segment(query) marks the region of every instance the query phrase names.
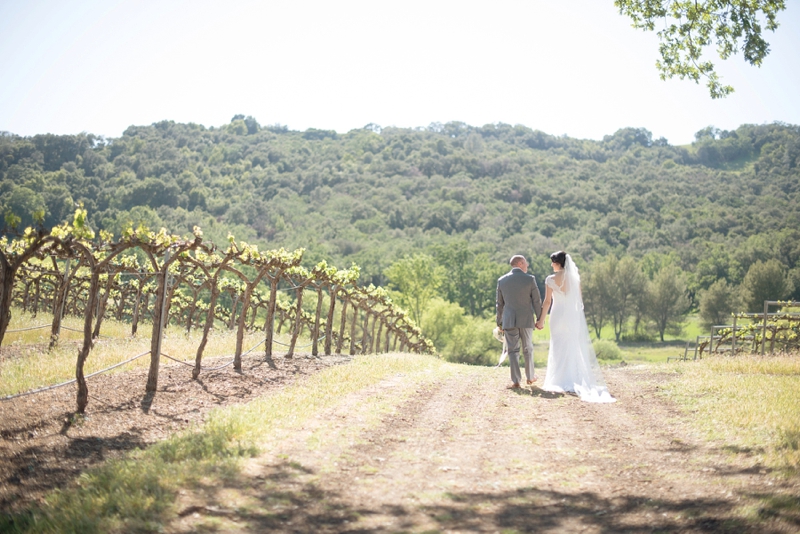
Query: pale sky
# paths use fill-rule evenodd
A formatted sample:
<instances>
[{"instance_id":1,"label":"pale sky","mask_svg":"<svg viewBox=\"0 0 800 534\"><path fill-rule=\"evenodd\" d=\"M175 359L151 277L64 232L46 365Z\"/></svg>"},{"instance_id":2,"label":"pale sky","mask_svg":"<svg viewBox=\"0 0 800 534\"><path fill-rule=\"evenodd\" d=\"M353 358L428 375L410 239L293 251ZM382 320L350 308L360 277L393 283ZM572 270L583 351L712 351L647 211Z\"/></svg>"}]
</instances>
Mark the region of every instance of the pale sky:
<instances>
[{"instance_id":1,"label":"pale sky","mask_svg":"<svg viewBox=\"0 0 800 534\"><path fill-rule=\"evenodd\" d=\"M294 130L332 129L341 133L373 123L383 126L415 127L458 120L477 127L489 123L520 124L555 135L599 139L624 127L643 127L677 145L691 142L696 131L710 125L723 129L779 121L800 125L800 1L788 0L778 31L765 33L772 50L760 69L747 64L740 54L724 62L715 57L722 80L737 89L728 99L712 101L705 86L685 80L661 81L655 68L658 42L654 33L634 29L609 0L362 1L124 0L0 0L0 130L26 136L42 133L71 134L83 132L117 138L129 125L146 125L163 120L217 126L228 123L235 114L253 115L262 125L280 123Z\"/></svg>"}]
</instances>

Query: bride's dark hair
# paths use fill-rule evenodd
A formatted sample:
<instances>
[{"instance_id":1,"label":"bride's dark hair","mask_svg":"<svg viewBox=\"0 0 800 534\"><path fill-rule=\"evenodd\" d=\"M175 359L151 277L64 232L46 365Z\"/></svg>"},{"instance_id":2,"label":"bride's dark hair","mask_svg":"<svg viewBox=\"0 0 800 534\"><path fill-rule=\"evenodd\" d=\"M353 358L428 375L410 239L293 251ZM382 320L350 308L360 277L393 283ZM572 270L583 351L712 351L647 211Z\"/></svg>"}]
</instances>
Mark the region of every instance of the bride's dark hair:
<instances>
[{"instance_id":1,"label":"bride's dark hair","mask_svg":"<svg viewBox=\"0 0 800 534\"><path fill-rule=\"evenodd\" d=\"M566 255L565 251L558 251L551 254L550 257L551 261L559 264L563 268L565 267Z\"/></svg>"}]
</instances>

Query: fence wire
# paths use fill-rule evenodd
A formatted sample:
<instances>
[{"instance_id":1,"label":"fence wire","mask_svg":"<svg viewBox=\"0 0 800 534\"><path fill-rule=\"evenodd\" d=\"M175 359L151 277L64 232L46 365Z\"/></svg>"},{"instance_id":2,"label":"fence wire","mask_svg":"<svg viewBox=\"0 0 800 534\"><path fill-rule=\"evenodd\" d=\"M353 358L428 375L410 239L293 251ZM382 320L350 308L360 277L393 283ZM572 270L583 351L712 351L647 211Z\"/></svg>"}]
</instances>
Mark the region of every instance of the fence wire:
<instances>
[{"instance_id":1,"label":"fence wire","mask_svg":"<svg viewBox=\"0 0 800 534\"><path fill-rule=\"evenodd\" d=\"M17 398L47 391L62 387L77 382L76 378L62 383L36 389L21 393L6 396L0 398L0 402L11 400ZM85 379L104 373L131 362L151 352L148 350L129 359L85 376ZM223 369L233 364L236 358L232 358L229 362L215 367L205 367L201 366L201 371L211 371ZM195 364L177 359L163 352L159 353L165 357L180 364L193 368ZM240 356L245 356L260 346L265 343L266 339L260 341ZM277 343L286 346L290 346L274 339L272 343ZM313 342L296 348L303 348L313 345ZM327 336L323 335L316 341L318 342L322 340Z\"/></svg>"},{"instance_id":2,"label":"fence wire","mask_svg":"<svg viewBox=\"0 0 800 534\"><path fill-rule=\"evenodd\" d=\"M47 325L43 325L25 328L19 329L10 329L6 330L6 333L22 332L52 327L48 323Z\"/></svg>"},{"instance_id":3,"label":"fence wire","mask_svg":"<svg viewBox=\"0 0 800 534\"><path fill-rule=\"evenodd\" d=\"M58 388L77 382L77 379L73 379L62 383L41 388L0 398L0 401L5 401L20 397L42 392ZM131 362L151 352L149 350L129 359L85 376L86 379L111 370Z\"/></svg>"}]
</instances>

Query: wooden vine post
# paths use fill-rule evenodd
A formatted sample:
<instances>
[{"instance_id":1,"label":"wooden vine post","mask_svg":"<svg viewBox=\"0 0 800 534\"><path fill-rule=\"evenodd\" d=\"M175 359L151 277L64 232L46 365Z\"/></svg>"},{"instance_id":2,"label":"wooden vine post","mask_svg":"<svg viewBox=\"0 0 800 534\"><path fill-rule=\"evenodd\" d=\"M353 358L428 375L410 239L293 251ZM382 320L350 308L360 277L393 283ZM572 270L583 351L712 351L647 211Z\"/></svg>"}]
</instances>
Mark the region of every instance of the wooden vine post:
<instances>
[{"instance_id":1,"label":"wooden vine post","mask_svg":"<svg viewBox=\"0 0 800 534\"><path fill-rule=\"evenodd\" d=\"M209 334L215 319L215 311L216 305L220 292L218 282L220 274L227 268L228 264L234 256L234 252L230 249L226 252L225 256L221 258L215 254L213 249L204 248L196 250L196 258L187 255L187 261L193 262L204 272L206 279L205 285L210 289L210 296L202 338L197 350L195 358L195 366L192 372L192 378L196 380L199 376L201 369L201 365L202 355L207 344ZM199 233L199 228L195 230ZM205 264L209 264L208 268Z\"/></svg>"},{"instance_id":2,"label":"wooden vine post","mask_svg":"<svg viewBox=\"0 0 800 534\"><path fill-rule=\"evenodd\" d=\"M156 391L160 364L160 358L163 339L163 332L165 325L164 317L166 308L167 294L167 286L169 282L169 276L170 254L168 247L164 253L164 259L162 264L162 268L158 271L158 288L156 294L155 309L153 315L153 329L151 339L151 360L146 387L146 391L152 392Z\"/></svg>"},{"instance_id":3,"label":"wooden vine post","mask_svg":"<svg viewBox=\"0 0 800 534\"><path fill-rule=\"evenodd\" d=\"M70 274L70 258L66 257L64 273L60 279L60 283L56 292L56 296L53 308L53 321L51 325L51 333L50 337L49 350L51 350L57 345L61 329L61 324L64 313L69 290Z\"/></svg>"},{"instance_id":4,"label":"wooden vine post","mask_svg":"<svg viewBox=\"0 0 800 534\"><path fill-rule=\"evenodd\" d=\"M336 293L342 297L342 312L341 320L339 324L339 334L336 340L336 354L341 354L344 341L344 328L347 321L347 305L350 301L350 297L348 291L348 286L352 285L354 286L361 272L357 266L353 265L349 270L336 273ZM331 317L331 325L333 325L333 317ZM331 298L334 298L332 294Z\"/></svg>"},{"instance_id":5,"label":"wooden vine post","mask_svg":"<svg viewBox=\"0 0 800 534\"><path fill-rule=\"evenodd\" d=\"M314 323L312 331L312 356L318 356L318 343L320 339L320 326L322 310L322 306L324 297L323 288L327 286L332 296L334 292L332 280L336 273L336 268L327 266L327 262L323 261L315 266L309 279L311 286L316 290L317 296L317 300ZM329 333L333 311L329 309L325 335L326 340L325 346L329 352L330 349ZM335 307L335 297L330 298L331 307Z\"/></svg>"},{"instance_id":6,"label":"wooden vine post","mask_svg":"<svg viewBox=\"0 0 800 534\"><path fill-rule=\"evenodd\" d=\"M333 272L330 277L329 294L329 306L325 326L325 331L324 352L326 356L331 354L333 338L333 326L337 294L339 289L338 272ZM316 349L316 342L314 345L314 349Z\"/></svg>"},{"instance_id":7,"label":"wooden vine post","mask_svg":"<svg viewBox=\"0 0 800 534\"><path fill-rule=\"evenodd\" d=\"M11 317L11 306L14 281L18 268L36 254L38 250L51 240L48 232L40 228L36 230L28 227L21 239L13 240L10 244L5 237L0 238L0 344L1 346Z\"/></svg>"},{"instance_id":8,"label":"wooden vine post","mask_svg":"<svg viewBox=\"0 0 800 534\"><path fill-rule=\"evenodd\" d=\"M100 332L100 330L107 306L107 305L117 274L117 270L111 270L107 273L107 277L102 297L98 299L96 318L95 325L92 335L93 339L98 339Z\"/></svg>"},{"instance_id":9,"label":"wooden vine post","mask_svg":"<svg viewBox=\"0 0 800 534\"><path fill-rule=\"evenodd\" d=\"M299 249L293 252L289 252L282 248L281 249L268 251L266 254L270 259L270 265L273 270L265 275L270 283L270 292L265 323L265 358L271 359L273 354L274 326L274 320L276 305L278 285L283 276L285 271L301 264L304 249Z\"/></svg>"},{"instance_id":10,"label":"wooden vine post","mask_svg":"<svg viewBox=\"0 0 800 534\"><path fill-rule=\"evenodd\" d=\"M364 318L362 338L361 349L361 354L368 354L370 316L372 315L369 299L369 295L365 292L361 305L364 311Z\"/></svg>"},{"instance_id":11,"label":"wooden vine post","mask_svg":"<svg viewBox=\"0 0 800 534\"><path fill-rule=\"evenodd\" d=\"M347 297L346 291L342 289L338 290L342 293L342 305L340 323L336 345L336 354L341 354L342 349L344 340L345 325L347 316L347 309L349 300Z\"/></svg>"},{"instance_id":12,"label":"wooden vine post","mask_svg":"<svg viewBox=\"0 0 800 534\"><path fill-rule=\"evenodd\" d=\"M136 293L132 315L131 335L132 337L136 336L138 329L138 325L140 317L141 304L145 283L146 285L146 277L143 271L136 275L135 279L136 287Z\"/></svg>"},{"instance_id":13,"label":"wooden vine post","mask_svg":"<svg viewBox=\"0 0 800 534\"><path fill-rule=\"evenodd\" d=\"M247 316L253 291L258 284L265 275L270 266L260 264L256 277L251 281L239 271L236 271L243 279L245 290L242 299L242 308L239 316L236 339L236 344L234 360L234 368L241 371L241 356L243 348L243 342L245 329L247 320Z\"/></svg>"},{"instance_id":14,"label":"wooden vine post","mask_svg":"<svg viewBox=\"0 0 800 534\"><path fill-rule=\"evenodd\" d=\"M357 299L356 293L350 296L350 298L353 302L352 308L353 310L353 316L351 324L350 335L350 341L349 354L352 356L356 354L356 328L358 323L359 315L359 306L360 302Z\"/></svg>"},{"instance_id":15,"label":"wooden vine post","mask_svg":"<svg viewBox=\"0 0 800 534\"><path fill-rule=\"evenodd\" d=\"M295 319L290 342L285 358L293 358L295 346L302 327L302 310L303 294L305 287L311 283L310 273L304 268L298 265L291 268L286 271L290 281L292 281L295 289L296 300L295 305ZM318 309L321 302L318 298Z\"/></svg>"},{"instance_id":16,"label":"wooden vine post","mask_svg":"<svg viewBox=\"0 0 800 534\"><path fill-rule=\"evenodd\" d=\"M163 332L166 325L166 319L169 273L170 266L182 255L198 247L201 243L201 232L195 226L195 238L192 242L182 241L176 236L168 235L163 227L158 234L148 233L149 243L140 245L148 257L158 280L158 288L156 292L156 302L153 312L153 327L151 339L151 358L146 387L146 392L155 392L157 388ZM154 255L164 253L164 260L159 268Z\"/></svg>"}]
</instances>

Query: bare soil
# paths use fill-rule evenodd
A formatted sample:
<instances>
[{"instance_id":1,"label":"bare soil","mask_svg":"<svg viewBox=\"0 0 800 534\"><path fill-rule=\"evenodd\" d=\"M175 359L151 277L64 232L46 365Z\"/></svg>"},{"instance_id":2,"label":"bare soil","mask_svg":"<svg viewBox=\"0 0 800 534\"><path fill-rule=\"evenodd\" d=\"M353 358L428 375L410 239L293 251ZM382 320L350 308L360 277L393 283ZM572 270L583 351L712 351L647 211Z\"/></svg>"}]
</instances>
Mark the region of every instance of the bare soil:
<instances>
[{"instance_id":1,"label":"bare soil","mask_svg":"<svg viewBox=\"0 0 800 534\"><path fill-rule=\"evenodd\" d=\"M400 374L349 396L332 409L319 412L299 428L275 433L261 456L246 461L240 474L218 486L184 489L177 498L175 520L164 526L165 532L677 532L800 532L800 485L797 479L785 479L759 464L755 451L738 450L705 440L691 429L690 416L678 410L659 390L676 375L629 366L605 370L606 380L617 404L593 405L571 396L545 393L537 385L519 390L507 390L508 369L476 369L465 366L451 378L420 383ZM211 407L244 402L347 358L308 359L303 356L245 369L243 374L221 371L191 382L188 369L164 368L156 396L144 397L145 371L101 377L90 384L91 402L88 417L79 424L70 424L75 391L56 391L0 404L0 491L2 509L14 509L41 497L46 490L66 484L87 467L136 447L143 447L202 419Z\"/></svg>"},{"instance_id":2,"label":"bare soil","mask_svg":"<svg viewBox=\"0 0 800 534\"><path fill-rule=\"evenodd\" d=\"M90 466L163 439L173 433L201 423L212 408L245 402L292 383L299 378L329 366L351 361L349 356L334 356L313 358L305 354L296 354L294 358L243 362L243 372L237 372L230 366L220 370L201 373L198 380L191 380L191 367L164 360L160 368L157 392L153 395L145 392L148 369L137 369L123 373L99 375L88 380L89 404L84 417L75 417L77 388L74 384L0 403L0 511L17 509L41 498L51 489L63 486ZM209 358L202 364L210 368L226 362ZM12 357L5 348L3 357Z\"/></svg>"}]
</instances>

